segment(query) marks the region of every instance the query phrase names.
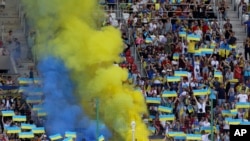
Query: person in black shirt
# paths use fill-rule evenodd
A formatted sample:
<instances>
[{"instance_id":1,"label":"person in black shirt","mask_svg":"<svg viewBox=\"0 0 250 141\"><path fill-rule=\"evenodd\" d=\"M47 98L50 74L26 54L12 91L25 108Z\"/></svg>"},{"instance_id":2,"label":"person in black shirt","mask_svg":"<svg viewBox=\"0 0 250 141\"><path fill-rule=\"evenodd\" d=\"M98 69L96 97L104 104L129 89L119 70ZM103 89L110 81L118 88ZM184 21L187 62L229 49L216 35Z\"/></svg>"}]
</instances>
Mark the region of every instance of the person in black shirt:
<instances>
[{"instance_id":1,"label":"person in black shirt","mask_svg":"<svg viewBox=\"0 0 250 141\"><path fill-rule=\"evenodd\" d=\"M219 88L216 90L217 92L218 105L220 106L224 103L226 102L226 92L223 84L221 84Z\"/></svg>"}]
</instances>

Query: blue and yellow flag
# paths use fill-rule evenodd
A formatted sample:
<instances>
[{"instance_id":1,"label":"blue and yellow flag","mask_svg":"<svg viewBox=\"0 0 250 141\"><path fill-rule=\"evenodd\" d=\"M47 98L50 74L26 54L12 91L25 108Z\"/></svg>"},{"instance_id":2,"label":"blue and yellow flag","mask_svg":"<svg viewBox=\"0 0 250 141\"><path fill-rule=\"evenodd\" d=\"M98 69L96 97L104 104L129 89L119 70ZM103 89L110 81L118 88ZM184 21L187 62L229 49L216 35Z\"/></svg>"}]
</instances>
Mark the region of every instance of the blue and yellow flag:
<instances>
[{"instance_id":1,"label":"blue and yellow flag","mask_svg":"<svg viewBox=\"0 0 250 141\"><path fill-rule=\"evenodd\" d=\"M176 60L180 59L179 58L179 54L178 53L174 53L173 55L173 59Z\"/></svg>"},{"instance_id":2,"label":"blue and yellow flag","mask_svg":"<svg viewBox=\"0 0 250 141\"><path fill-rule=\"evenodd\" d=\"M175 115L174 114L171 114L167 115L160 115L159 118L160 121L173 121L175 119Z\"/></svg>"},{"instance_id":3,"label":"blue and yellow flag","mask_svg":"<svg viewBox=\"0 0 250 141\"><path fill-rule=\"evenodd\" d=\"M184 132L180 132L170 131L170 133L169 131L167 135L170 137L186 137L186 134Z\"/></svg>"},{"instance_id":4,"label":"blue and yellow flag","mask_svg":"<svg viewBox=\"0 0 250 141\"><path fill-rule=\"evenodd\" d=\"M202 48L200 49L202 54L203 55L210 54L208 55L213 54L213 49L206 48Z\"/></svg>"},{"instance_id":5,"label":"blue and yellow flag","mask_svg":"<svg viewBox=\"0 0 250 141\"><path fill-rule=\"evenodd\" d=\"M6 117L9 116L14 116L15 114L13 110L9 110L5 111L2 111L2 116Z\"/></svg>"},{"instance_id":6,"label":"blue and yellow flag","mask_svg":"<svg viewBox=\"0 0 250 141\"><path fill-rule=\"evenodd\" d=\"M57 134L53 135L49 136L49 137L52 141L57 140L63 139L62 138L61 134Z\"/></svg>"},{"instance_id":7,"label":"blue and yellow flag","mask_svg":"<svg viewBox=\"0 0 250 141\"><path fill-rule=\"evenodd\" d=\"M32 128L32 132L35 134L41 134L45 133L45 128L43 127L34 127L36 128Z\"/></svg>"},{"instance_id":8,"label":"blue and yellow flag","mask_svg":"<svg viewBox=\"0 0 250 141\"><path fill-rule=\"evenodd\" d=\"M210 92L210 90L208 89L200 89L196 90L193 90L193 94L196 96L208 95Z\"/></svg>"},{"instance_id":9,"label":"blue and yellow flag","mask_svg":"<svg viewBox=\"0 0 250 141\"><path fill-rule=\"evenodd\" d=\"M172 113L173 109L165 106L159 106L158 109L158 111L169 113Z\"/></svg>"},{"instance_id":10,"label":"blue and yellow flag","mask_svg":"<svg viewBox=\"0 0 250 141\"><path fill-rule=\"evenodd\" d=\"M181 37L186 38L187 34L186 32L182 31L183 32L179 32L179 37Z\"/></svg>"},{"instance_id":11,"label":"blue and yellow flag","mask_svg":"<svg viewBox=\"0 0 250 141\"><path fill-rule=\"evenodd\" d=\"M179 82L181 79L181 77L179 76L167 76L167 81L170 82Z\"/></svg>"},{"instance_id":12,"label":"blue and yellow flag","mask_svg":"<svg viewBox=\"0 0 250 141\"><path fill-rule=\"evenodd\" d=\"M72 132L69 131L65 132L65 137L72 138L76 138L77 135L76 132Z\"/></svg>"},{"instance_id":13,"label":"blue and yellow flag","mask_svg":"<svg viewBox=\"0 0 250 141\"><path fill-rule=\"evenodd\" d=\"M217 71L215 72L214 73L214 77L221 78L219 77L223 77L222 72Z\"/></svg>"},{"instance_id":14,"label":"blue and yellow flag","mask_svg":"<svg viewBox=\"0 0 250 141\"><path fill-rule=\"evenodd\" d=\"M230 110L222 110L222 115L225 116L231 116L231 114Z\"/></svg>"},{"instance_id":15,"label":"blue and yellow flag","mask_svg":"<svg viewBox=\"0 0 250 141\"><path fill-rule=\"evenodd\" d=\"M242 108L250 108L250 102L238 102L237 104L236 102L236 107L237 109Z\"/></svg>"},{"instance_id":16,"label":"blue and yellow flag","mask_svg":"<svg viewBox=\"0 0 250 141\"><path fill-rule=\"evenodd\" d=\"M180 76L187 77L188 76L188 72L186 71L175 71L174 74L176 76Z\"/></svg>"},{"instance_id":17,"label":"blue and yellow flag","mask_svg":"<svg viewBox=\"0 0 250 141\"><path fill-rule=\"evenodd\" d=\"M200 41L201 37L198 35L193 34L189 34L188 36L187 34L187 40L190 41L190 40L195 41Z\"/></svg>"},{"instance_id":18,"label":"blue and yellow flag","mask_svg":"<svg viewBox=\"0 0 250 141\"><path fill-rule=\"evenodd\" d=\"M26 117L27 116L21 115L16 115L12 117L13 122L14 121L21 122L25 122L27 120Z\"/></svg>"},{"instance_id":19,"label":"blue and yellow flag","mask_svg":"<svg viewBox=\"0 0 250 141\"><path fill-rule=\"evenodd\" d=\"M186 134L186 140L202 140L202 135L200 134Z\"/></svg>"},{"instance_id":20,"label":"blue and yellow flag","mask_svg":"<svg viewBox=\"0 0 250 141\"><path fill-rule=\"evenodd\" d=\"M161 102L161 98L155 97L147 97L146 99L146 103L155 104L160 104Z\"/></svg>"},{"instance_id":21,"label":"blue and yellow flag","mask_svg":"<svg viewBox=\"0 0 250 141\"><path fill-rule=\"evenodd\" d=\"M34 136L33 132L21 132L17 135L19 135L19 138L34 138Z\"/></svg>"},{"instance_id":22,"label":"blue and yellow flag","mask_svg":"<svg viewBox=\"0 0 250 141\"><path fill-rule=\"evenodd\" d=\"M36 128L36 125L32 124L21 123L21 129L31 129Z\"/></svg>"},{"instance_id":23,"label":"blue and yellow flag","mask_svg":"<svg viewBox=\"0 0 250 141\"><path fill-rule=\"evenodd\" d=\"M21 132L21 128L19 127L13 126L15 127L7 127L6 129L8 134L20 133Z\"/></svg>"},{"instance_id":24,"label":"blue and yellow flag","mask_svg":"<svg viewBox=\"0 0 250 141\"><path fill-rule=\"evenodd\" d=\"M177 97L177 95L176 91L170 91L164 90L162 94L162 97Z\"/></svg>"}]
</instances>

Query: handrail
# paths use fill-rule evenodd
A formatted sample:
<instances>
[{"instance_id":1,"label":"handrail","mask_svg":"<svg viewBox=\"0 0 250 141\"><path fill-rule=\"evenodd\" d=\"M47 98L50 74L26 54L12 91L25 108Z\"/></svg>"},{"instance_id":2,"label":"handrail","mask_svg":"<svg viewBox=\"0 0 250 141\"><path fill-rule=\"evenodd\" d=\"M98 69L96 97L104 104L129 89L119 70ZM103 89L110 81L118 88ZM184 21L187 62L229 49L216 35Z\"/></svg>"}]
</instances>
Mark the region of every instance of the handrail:
<instances>
[{"instance_id":1,"label":"handrail","mask_svg":"<svg viewBox=\"0 0 250 141\"><path fill-rule=\"evenodd\" d=\"M139 65L141 65L136 67L139 67L140 71L140 76L141 74L142 76L145 72L146 76L148 76L146 71L145 70L143 66L143 64L140 59L140 56L137 49L135 45L135 41L133 35L134 34L130 32L132 31L127 24L126 20L124 18L122 12L123 14L123 10L120 10L121 14L121 18L123 19L122 23L123 22L126 29L127 32L128 30L129 41L131 46L133 46L134 50L134 57L136 64L136 66L138 62ZM138 58L139 60L139 61L137 60ZM144 73L143 72L144 70Z\"/></svg>"}]
</instances>

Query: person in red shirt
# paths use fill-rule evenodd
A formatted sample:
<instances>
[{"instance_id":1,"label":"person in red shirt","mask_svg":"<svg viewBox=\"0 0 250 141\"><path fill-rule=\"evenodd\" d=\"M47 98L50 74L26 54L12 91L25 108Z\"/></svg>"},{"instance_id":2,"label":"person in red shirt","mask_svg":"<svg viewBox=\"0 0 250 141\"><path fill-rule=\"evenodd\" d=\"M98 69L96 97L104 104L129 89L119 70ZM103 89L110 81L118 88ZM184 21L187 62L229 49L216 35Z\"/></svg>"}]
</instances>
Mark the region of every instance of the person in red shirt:
<instances>
[{"instance_id":1,"label":"person in red shirt","mask_svg":"<svg viewBox=\"0 0 250 141\"><path fill-rule=\"evenodd\" d=\"M241 82L242 76L242 71L241 67L237 64L236 63L234 70L234 77L235 79L239 79Z\"/></svg>"}]
</instances>

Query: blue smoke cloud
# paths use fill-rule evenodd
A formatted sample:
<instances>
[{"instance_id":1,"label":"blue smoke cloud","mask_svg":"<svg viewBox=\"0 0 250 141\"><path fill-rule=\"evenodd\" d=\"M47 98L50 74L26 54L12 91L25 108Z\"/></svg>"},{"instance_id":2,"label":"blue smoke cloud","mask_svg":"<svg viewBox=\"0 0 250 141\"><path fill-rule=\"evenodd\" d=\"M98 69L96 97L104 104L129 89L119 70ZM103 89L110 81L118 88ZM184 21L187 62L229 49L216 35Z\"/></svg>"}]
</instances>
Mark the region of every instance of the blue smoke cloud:
<instances>
[{"instance_id":1,"label":"blue smoke cloud","mask_svg":"<svg viewBox=\"0 0 250 141\"><path fill-rule=\"evenodd\" d=\"M78 136L77 140L82 140L84 137L86 141L95 141L96 133L96 123L94 120L90 120L86 115L84 115L83 109L79 106L78 102L74 96L74 85L70 78L69 74L69 70L65 67L63 62L57 58L51 57L47 57L40 61L38 65L38 69L42 77L43 85L42 89L44 93L45 97L43 106L45 111L47 114L45 125L47 131L49 135L60 133L62 136L67 131L74 131L78 133L77 136ZM103 124L100 129L100 134L104 135L106 139L112 135Z\"/></svg>"}]
</instances>

